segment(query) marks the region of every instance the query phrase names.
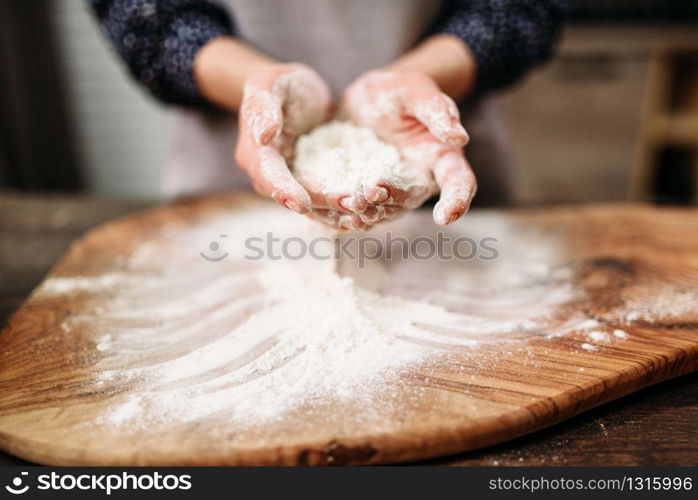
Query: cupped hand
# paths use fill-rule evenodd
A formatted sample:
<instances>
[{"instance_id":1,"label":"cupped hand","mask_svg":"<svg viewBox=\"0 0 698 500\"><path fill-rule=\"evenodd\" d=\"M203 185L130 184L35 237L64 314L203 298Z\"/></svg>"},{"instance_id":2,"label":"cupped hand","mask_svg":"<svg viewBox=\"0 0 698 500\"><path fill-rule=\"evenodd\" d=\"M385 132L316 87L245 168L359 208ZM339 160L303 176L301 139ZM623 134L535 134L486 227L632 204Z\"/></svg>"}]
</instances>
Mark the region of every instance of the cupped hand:
<instances>
[{"instance_id":1,"label":"cupped hand","mask_svg":"<svg viewBox=\"0 0 698 500\"><path fill-rule=\"evenodd\" d=\"M326 83L315 71L304 65L294 64L269 64L246 78L239 115L239 136L235 153L236 164L248 173L256 191L273 199L290 210L303 214L310 213L315 202L321 205L327 204L320 192L310 192L295 179L289 168L288 161L292 160L294 145L297 138L328 119L331 108L331 93Z\"/></svg>"},{"instance_id":2,"label":"cupped hand","mask_svg":"<svg viewBox=\"0 0 698 500\"><path fill-rule=\"evenodd\" d=\"M407 208L414 208L422 204L426 199L440 190L440 198L434 209L434 221L443 225L453 222L467 211L476 190L476 180L471 168L464 155L463 148L468 143L468 135L460 123L458 110L452 99L442 92L433 80L425 74L417 72L370 71L364 74L351 84L343 94L339 112L340 116L362 126L371 128L383 140L396 146L403 157L413 168L415 181L402 187L383 179L375 179L364 186L363 193L367 203L377 205L392 205Z\"/></svg>"}]
</instances>

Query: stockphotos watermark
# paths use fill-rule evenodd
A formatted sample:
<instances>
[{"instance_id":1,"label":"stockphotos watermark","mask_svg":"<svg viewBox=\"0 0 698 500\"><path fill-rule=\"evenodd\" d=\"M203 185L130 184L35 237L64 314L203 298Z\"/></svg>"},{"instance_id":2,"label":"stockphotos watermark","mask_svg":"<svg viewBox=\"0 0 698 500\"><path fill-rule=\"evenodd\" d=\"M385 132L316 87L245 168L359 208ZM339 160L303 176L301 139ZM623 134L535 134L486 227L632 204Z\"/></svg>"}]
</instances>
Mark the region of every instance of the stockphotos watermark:
<instances>
[{"instance_id":1,"label":"stockphotos watermark","mask_svg":"<svg viewBox=\"0 0 698 500\"><path fill-rule=\"evenodd\" d=\"M280 238L270 231L263 236L252 236L245 239L243 258L252 261L268 260L275 261L283 260L298 261L309 257L318 260L344 259L355 260L362 269L367 262L399 259L408 260L424 261L433 259L467 261L477 259L488 261L495 260L500 256L497 247L498 240L494 237L485 237L477 239L461 236L456 238L439 231L435 236L420 236L410 239L387 232L381 237L370 235L355 236L303 238L295 236ZM206 251L200 252L201 257L210 262L219 262L226 259L231 253L224 247L228 235L220 234L219 239L210 242Z\"/></svg>"},{"instance_id":2,"label":"stockphotos watermark","mask_svg":"<svg viewBox=\"0 0 698 500\"><path fill-rule=\"evenodd\" d=\"M97 473L89 473L79 474L54 472L36 475L33 482L28 472L22 471L11 480L4 488L7 492L16 495L22 495L30 491L85 491L102 492L109 496L116 491L142 491L157 490L161 491L188 490L192 489L192 480L190 474L163 474L159 472L139 473L122 472L101 474Z\"/></svg>"}]
</instances>

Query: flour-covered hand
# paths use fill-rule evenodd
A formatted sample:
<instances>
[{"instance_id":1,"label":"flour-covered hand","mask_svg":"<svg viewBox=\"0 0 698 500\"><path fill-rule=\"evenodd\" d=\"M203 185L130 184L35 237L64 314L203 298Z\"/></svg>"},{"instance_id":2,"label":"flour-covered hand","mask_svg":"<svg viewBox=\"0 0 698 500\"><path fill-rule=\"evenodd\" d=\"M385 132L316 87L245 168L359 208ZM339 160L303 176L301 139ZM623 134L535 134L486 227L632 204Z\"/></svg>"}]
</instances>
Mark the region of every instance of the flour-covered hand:
<instances>
[{"instance_id":1,"label":"flour-covered hand","mask_svg":"<svg viewBox=\"0 0 698 500\"><path fill-rule=\"evenodd\" d=\"M313 201L310 193L300 185L291 173L287 161L292 158L294 145L298 136L310 130L327 119L331 108L331 94L328 86L316 72L307 66L295 64L270 64L250 75L245 82L239 117L239 136L235 154L237 165L248 173L257 192L272 198L282 205L298 213L307 214L312 210Z\"/></svg>"},{"instance_id":2,"label":"flour-covered hand","mask_svg":"<svg viewBox=\"0 0 698 500\"><path fill-rule=\"evenodd\" d=\"M405 160L409 162L420 181L404 189L384 180L379 179L364 186L363 192L367 202L374 204L396 205L408 208L419 206L430 196L440 190L440 199L434 209L434 219L436 223L445 225L455 221L467 211L476 190L476 180L471 168L464 155L463 148L468 141L468 135L460 123L458 110L453 100L441 91L431 77L419 72L370 71L360 77L348 87L343 96L340 108L340 116L362 126L372 128L381 139L396 146Z\"/></svg>"}]
</instances>

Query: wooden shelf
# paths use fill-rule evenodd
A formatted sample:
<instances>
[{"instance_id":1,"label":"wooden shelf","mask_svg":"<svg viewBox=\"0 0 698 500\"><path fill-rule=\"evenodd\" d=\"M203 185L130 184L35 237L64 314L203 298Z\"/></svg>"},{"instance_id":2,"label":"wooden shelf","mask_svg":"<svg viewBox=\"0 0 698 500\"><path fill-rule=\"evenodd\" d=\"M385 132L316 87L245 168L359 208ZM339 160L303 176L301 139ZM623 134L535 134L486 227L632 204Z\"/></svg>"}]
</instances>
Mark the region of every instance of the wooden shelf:
<instances>
[{"instance_id":1,"label":"wooden shelf","mask_svg":"<svg viewBox=\"0 0 698 500\"><path fill-rule=\"evenodd\" d=\"M694 147L698 148L698 114L682 114L671 116L665 116L653 118L648 128L648 139L655 144L661 144Z\"/></svg>"},{"instance_id":2,"label":"wooden shelf","mask_svg":"<svg viewBox=\"0 0 698 500\"><path fill-rule=\"evenodd\" d=\"M688 48L681 43L674 46L668 44L653 52L649 69L641 131L638 143L638 151L631 184L632 199L650 201L660 195L658 183L663 168L669 168L672 176L680 174L680 178L693 185L692 190L693 203L698 203L698 48ZM677 198L677 202L685 202L684 194L669 194ZM671 150L680 154L665 154ZM683 181L679 180L677 186L681 187Z\"/></svg>"}]
</instances>

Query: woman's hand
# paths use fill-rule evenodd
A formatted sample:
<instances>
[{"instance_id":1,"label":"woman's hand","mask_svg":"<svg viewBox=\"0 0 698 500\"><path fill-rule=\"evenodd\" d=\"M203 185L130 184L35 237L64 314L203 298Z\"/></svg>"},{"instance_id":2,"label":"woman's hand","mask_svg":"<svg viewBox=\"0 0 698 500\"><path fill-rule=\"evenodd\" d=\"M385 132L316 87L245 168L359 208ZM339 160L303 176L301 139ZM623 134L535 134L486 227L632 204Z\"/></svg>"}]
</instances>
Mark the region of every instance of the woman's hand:
<instances>
[{"instance_id":1,"label":"woman's hand","mask_svg":"<svg viewBox=\"0 0 698 500\"><path fill-rule=\"evenodd\" d=\"M466 212L476 191L476 179L462 151L468 140L468 135L460 123L458 110L453 100L443 93L431 77L421 72L370 71L360 77L348 87L343 96L339 115L359 125L372 128L380 138L396 146L402 155L414 168L419 181L406 188L402 189L381 179L364 187L363 193L368 203L414 208L420 205L430 196L440 190L440 199L434 209L434 221L443 225L453 222Z\"/></svg>"},{"instance_id":2,"label":"woman's hand","mask_svg":"<svg viewBox=\"0 0 698 500\"><path fill-rule=\"evenodd\" d=\"M301 64L282 64L235 38L222 36L209 41L198 51L194 63L194 74L198 89L209 101L238 114L239 134L235 155L238 166L248 173L256 190L290 209L300 213L309 213L313 204L327 206L326 196L304 189L291 174L287 162L291 159L296 138L326 120L330 111L331 101L330 90L321 77L312 69Z\"/></svg>"},{"instance_id":3,"label":"woman's hand","mask_svg":"<svg viewBox=\"0 0 698 500\"><path fill-rule=\"evenodd\" d=\"M293 176L287 163L292 158L294 145L298 136L312 129L328 118L331 106L331 95L328 86L314 70L302 64L282 64L274 63L263 67L249 76L245 81L239 115L239 136L235 154L237 165L248 173L257 192L270 197L282 205L298 213L307 214L312 210L313 198L322 204L322 196L318 193L310 194Z\"/></svg>"}]
</instances>

